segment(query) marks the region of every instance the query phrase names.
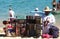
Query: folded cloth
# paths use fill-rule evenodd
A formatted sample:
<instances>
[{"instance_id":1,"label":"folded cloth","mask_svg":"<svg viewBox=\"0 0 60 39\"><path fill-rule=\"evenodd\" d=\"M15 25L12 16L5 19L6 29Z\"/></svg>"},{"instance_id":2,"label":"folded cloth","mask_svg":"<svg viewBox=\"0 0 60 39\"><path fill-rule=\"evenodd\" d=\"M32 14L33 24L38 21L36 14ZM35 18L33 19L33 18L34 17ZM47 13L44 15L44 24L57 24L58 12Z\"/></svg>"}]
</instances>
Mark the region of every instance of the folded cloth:
<instances>
[{"instance_id":1,"label":"folded cloth","mask_svg":"<svg viewBox=\"0 0 60 39\"><path fill-rule=\"evenodd\" d=\"M53 36L48 34L42 34L42 38L53 38Z\"/></svg>"}]
</instances>

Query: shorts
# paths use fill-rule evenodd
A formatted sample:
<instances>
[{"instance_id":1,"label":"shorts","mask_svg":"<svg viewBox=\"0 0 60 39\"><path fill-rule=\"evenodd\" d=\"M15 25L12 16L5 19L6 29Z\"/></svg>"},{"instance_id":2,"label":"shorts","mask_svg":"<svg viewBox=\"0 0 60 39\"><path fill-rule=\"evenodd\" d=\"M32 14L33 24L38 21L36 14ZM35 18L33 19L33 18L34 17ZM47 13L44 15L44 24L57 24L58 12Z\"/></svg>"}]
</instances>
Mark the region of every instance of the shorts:
<instances>
[{"instance_id":1,"label":"shorts","mask_svg":"<svg viewBox=\"0 0 60 39\"><path fill-rule=\"evenodd\" d=\"M14 31L12 29L8 29L8 30L10 33Z\"/></svg>"},{"instance_id":2,"label":"shorts","mask_svg":"<svg viewBox=\"0 0 60 39\"><path fill-rule=\"evenodd\" d=\"M10 22L13 22L14 18L10 18Z\"/></svg>"}]
</instances>

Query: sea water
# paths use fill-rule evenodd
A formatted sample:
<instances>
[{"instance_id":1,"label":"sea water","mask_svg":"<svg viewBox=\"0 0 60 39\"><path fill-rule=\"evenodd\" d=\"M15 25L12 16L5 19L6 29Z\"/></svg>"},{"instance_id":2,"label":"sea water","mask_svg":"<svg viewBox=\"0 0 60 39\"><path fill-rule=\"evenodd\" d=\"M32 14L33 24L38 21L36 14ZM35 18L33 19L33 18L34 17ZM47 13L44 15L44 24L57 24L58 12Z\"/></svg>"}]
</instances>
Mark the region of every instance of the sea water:
<instances>
[{"instance_id":1,"label":"sea water","mask_svg":"<svg viewBox=\"0 0 60 39\"><path fill-rule=\"evenodd\" d=\"M52 0L0 0L0 18L8 18L9 16L9 12L8 14L9 9L9 5L11 5L11 6L15 12L15 16L17 16L21 18L23 18L27 15L31 13L29 12L32 11L36 8L39 8L40 11L44 11L43 10L46 6L50 6L48 7L52 8ZM58 1L59 0L57 0L57 1Z\"/></svg>"},{"instance_id":2,"label":"sea water","mask_svg":"<svg viewBox=\"0 0 60 39\"><path fill-rule=\"evenodd\" d=\"M9 6L10 4L15 13L15 17L16 16L20 19L24 19L26 15L30 15L28 14L33 15L29 12L34 11L35 8L39 8L40 11L43 11L46 6L50 6L48 7L52 8L52 0L0 0L0 20L4 20L9 18L9 12L8 14L9 10ZM56 16L57 24L60 23L59 19L60 21L60 15L56 15L55 18ZM58 0L55 1L58 2Z\"/></svg>"}]
</instances>

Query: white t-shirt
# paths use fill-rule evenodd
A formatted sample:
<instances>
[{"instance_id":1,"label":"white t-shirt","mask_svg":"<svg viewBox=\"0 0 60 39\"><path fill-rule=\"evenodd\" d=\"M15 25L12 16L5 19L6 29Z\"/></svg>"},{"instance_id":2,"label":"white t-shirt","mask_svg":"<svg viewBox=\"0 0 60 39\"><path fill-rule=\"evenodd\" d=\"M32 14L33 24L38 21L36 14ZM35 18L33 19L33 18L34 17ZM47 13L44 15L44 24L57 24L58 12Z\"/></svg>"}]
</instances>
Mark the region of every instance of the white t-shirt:
<instances>
[{"instance_id":1,"label":"white t-shirt","mask_svg":"<svg viewBox=\"0 0 60 39\"><path fill-rule=\"evenodd\" d=\"M47 20L49 21L49 24L55 24L55 19L54 15L50 14L48 16L44 15L43 14L42 21L43 22Z\"/></svg>"},{"instance_id":2,"label":"white t-shirt","mask_svg":"<svg viewBox=\"0 0 60 39\"><path fill-rule=\"evenodd\" d=\"M35 13L35 16L39 16L39 14Z\"/></svg>"},{"instance_id":3,"label":"white t-shirt","mask_svg":"<svg viewBox=\"0 0 60 39\"><path fill-rule=\"evenodd\" d=\"M9 12L10 18L16 18L14 16L15 14L13 10L10 10Z\"/></svg>"}]
</instances>

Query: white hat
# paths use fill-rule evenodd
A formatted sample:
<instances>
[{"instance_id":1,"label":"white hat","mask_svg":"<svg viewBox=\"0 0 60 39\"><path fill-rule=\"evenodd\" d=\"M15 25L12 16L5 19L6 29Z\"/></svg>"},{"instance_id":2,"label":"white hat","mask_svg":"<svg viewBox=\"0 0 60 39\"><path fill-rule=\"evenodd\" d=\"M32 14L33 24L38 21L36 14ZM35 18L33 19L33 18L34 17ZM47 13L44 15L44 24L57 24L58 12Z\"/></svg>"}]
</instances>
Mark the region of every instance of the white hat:
<instances>
[{"instance_id":1,"label":"white hat","mask_svg":"<svg viewBox=\"0 0 60 39\"><path fill-rule=\"evenodd\" d=\"M37 11L40 9L36 8L34 9Z\"/></svg>"},{"instance_id":2,"label":"white hat","mask_svg":"<svg viewBox=\"0 0 60 39\"><path fill-rule=\"evenodd\" d=\"M52 9L50 9L47 5L44 10L45 11L52 11Z\"/></svg>"}]
</instances>

